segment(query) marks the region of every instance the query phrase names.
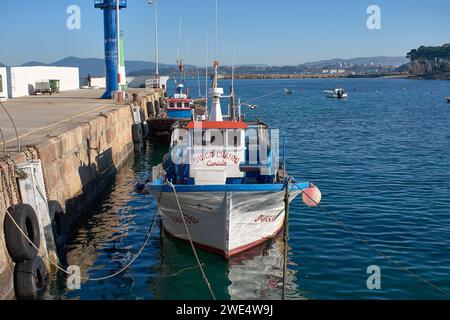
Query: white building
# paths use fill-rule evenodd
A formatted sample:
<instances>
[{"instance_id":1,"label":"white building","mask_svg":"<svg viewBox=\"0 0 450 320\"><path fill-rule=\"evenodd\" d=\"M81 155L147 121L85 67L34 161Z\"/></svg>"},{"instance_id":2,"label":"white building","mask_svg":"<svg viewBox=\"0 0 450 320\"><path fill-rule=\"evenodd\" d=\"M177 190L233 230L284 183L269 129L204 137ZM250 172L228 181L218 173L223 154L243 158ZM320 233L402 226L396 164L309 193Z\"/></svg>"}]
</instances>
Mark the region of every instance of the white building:
<instances>
[{"instance_id":1,"label":"white building","mask_svg":"<svg viewBox=\"0 0 450 320\"><path fill-rule=\"evenodd\" d=\"M14 98L32 95L35 93L35 86L36 82L55 80L60 80L60 91L65 91L79 89L79 69L72 67L35 66L30 67L14 67L8 68L8 90L10 98Z\"/></svg>"},{"instance_id":2,"label":"white building","mask_svg":"<svg viewBox=\"0 0 450 320\"><path fill-rule=\"evenodd\" d=\"M95 87L102 88L102 89L106 88L106 77L91 77L91 87ZM89 85L88 80L87 78L82 78L81 81L81 86L84 87Z\"/></svg>"},{"instance_id":3,"label":"white building","mask_svg":"<svg viewBox=\"0 0 450 320\"><path fill-rule=\"evenodd\" d=\"M8 84L7 75L7 68L3 67L4 68L0 68L0 101L4 101L7 100L8 96L8 87L7 82Z\"/></svg>"}]
</instances>

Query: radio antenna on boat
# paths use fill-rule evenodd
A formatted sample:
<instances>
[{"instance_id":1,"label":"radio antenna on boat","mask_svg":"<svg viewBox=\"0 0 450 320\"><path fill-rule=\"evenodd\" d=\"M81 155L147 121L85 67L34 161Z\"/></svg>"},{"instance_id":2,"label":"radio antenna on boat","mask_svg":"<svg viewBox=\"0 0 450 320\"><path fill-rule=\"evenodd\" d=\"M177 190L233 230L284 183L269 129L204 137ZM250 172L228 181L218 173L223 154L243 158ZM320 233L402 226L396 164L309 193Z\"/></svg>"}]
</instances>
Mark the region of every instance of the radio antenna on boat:
<instances>
[{"instance_id":1,"label":"radio antenna on boat","mask_svg":"<svg viewBox=\"0 0 450 320\"><path fill-rule=\"evenodd\" d=\"M208 43L209 33L207 28L206 31L206 56L205 75L205 92L206 104L207 106L208 96L208 76L209 58L209 47Z\"/></svg>"},{"instance_id":2,"label":"radio antenna on boat","mask_svg":"<svg viewBox=\"0 0 450 320\"><path fill-rule=\"evenodd\" d=\"M210 92L212 100L211 103L210 113L209 113L211 121L219 121L219 122L223 121L223 117L221 108L220 99L224 92L223 88L218 88L218 70L219 66L218 55L218 0L215 1L216 7L216 24L215 22L216 28L216 57L213 63L214 73L214 79L213 77L212 87L209 92Z\"/></svg>"},{"instance_id":3,"label":"radio antenna on boat","mask_svg":"<svg viewBox=\"0 0 450 320\"><path fill-rule=\"evenodd\" d=\"M181 34L182 22L182 18L180 15L179 20L179 26L178 37L177 54L177 62L180 58L180 54L181 38Z\"/></svg>"},{"instance_id":4,"label":"radio antenna on boat","mask_svg":"<svg viewBox=\"0 0 450 320\"><path fill-rule=\"evenodd\" d=\"M235 97L234 84L235 66L235 42L233 42L233 49L232 66L232 70L231 87L230 91L231 105L231 120L234 121L235 119Z\"/></svg>"},{"instance_id":5,"label":"radio antenna on boat","mask_svg":"<svg viewBox=\"0 0 450 320\"><path fill-rule=\"evenodd\" d=\"M198 84L197 82L198 90L198 97L201 98L201 91L200 76L200 68L196 68L198 69L197 72L198 70L197 74L198 72L197 76L197 80Z\"/></svg>"},{"instance_id":6,"label":"radio antenna on boat","mask_svg":"<svg viewBox=\"0 0 450 320\"><path fill-rule=\"evenodd\" d=\"M215 60L218 61L218 0L215 0Z\"/></svg>"}]
</instances>

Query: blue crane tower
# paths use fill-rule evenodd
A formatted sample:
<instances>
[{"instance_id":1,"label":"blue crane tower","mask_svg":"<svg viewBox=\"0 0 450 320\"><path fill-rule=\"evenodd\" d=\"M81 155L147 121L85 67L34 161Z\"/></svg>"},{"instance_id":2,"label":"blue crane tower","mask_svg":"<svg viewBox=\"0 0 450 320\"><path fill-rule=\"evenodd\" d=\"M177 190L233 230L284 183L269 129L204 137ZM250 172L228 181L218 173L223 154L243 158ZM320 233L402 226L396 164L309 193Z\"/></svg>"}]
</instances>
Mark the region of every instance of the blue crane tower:
<instances>
[{"instance_id":1,"label":"blue crane tower","mask_svg":"<svg viewBox=\"0 0 450 320\"><path fill-rule=\"evenodd\" d=\"M119 88L120 72L118 58L120 48L120 44L118 42L118 35L117 4L119 5L119 10L127 7L127 0L99 0L95 0L94 4L96 8L103 10L104 20L104 32L105 54L106 78L106 91L101 98L106 99L112 99L112 92L117 92ZM119 3L115 2L119 1Z\"/></svg>"}]
</instances>

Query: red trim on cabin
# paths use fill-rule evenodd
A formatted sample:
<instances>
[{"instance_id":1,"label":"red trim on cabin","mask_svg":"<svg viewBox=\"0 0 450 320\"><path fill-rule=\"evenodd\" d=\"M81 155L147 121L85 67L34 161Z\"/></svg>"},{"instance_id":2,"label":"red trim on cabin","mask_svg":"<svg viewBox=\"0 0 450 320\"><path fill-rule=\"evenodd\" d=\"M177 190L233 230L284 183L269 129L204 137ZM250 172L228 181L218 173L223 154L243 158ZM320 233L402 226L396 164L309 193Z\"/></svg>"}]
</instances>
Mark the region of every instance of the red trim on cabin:
<instances>
[{"instance_id":1,"label":"red trim on cabin","mask_svg":"<svg viewBox=\"0 0 450 320\"><path fill-rule=\"evenodd\" d=\"M173 98L169 98L164 101L169 102L175 102L190 103L194 101L193 99L183 99Z\"/></svg>"},{"instance_id":2,"label":"red trim on cabin","mask_svg":"<svg viewBox=\"0 0 450 320\"><path fill-rule=\"evenodd\" d=\"M193 129L196 127L203 129L247 129L248 125L244 122L228 121L192 121L187 124L186 129Z\"/></svg>"}]
</instances>

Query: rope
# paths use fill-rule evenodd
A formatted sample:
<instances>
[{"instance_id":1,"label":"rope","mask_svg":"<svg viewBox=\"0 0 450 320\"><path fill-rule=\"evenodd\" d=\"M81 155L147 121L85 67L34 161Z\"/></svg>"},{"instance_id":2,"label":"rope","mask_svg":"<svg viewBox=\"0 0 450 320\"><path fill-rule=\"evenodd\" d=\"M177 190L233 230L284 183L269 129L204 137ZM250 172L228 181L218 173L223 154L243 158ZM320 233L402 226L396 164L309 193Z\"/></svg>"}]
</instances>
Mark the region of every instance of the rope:
<instances>
[{"instance_id":1,"label":"rope","mask_svg":"<svg viewBox=\"0 0 450 320\"><path fill-rule=\"evenodd\" d=\"M247 103L252 102L259 99L267 97L274 95L283 91L285 89L278 89L280 90L276 90L271 93L256 97L256 98L251 99L247 101Z\"/></svg>"},{"instance_id":2,"label":"rope","mask_svg":"<svg viewBox=\"0 0 450 320\"><path fill-rule=\"evenodd\" d=\"M175 273L163 276L160 276L160 278L167 278L174 277L184 272L195 269L199 268L198 264L197 266L196 264L195 266L189 267L182 269L179 271ZM205 266L204 262L203 264L202 262L202 266Z\"/></svg>"},{"instance_id":3,"label":"rope","mask_svg":"<svg viewBox=\"0 0 450 320\"><path fill-rule=\"evenodd\" d=\"M282 300L286 300L286 279L288 259L288 250L289 232L288 227L289 229L289 203L290 195L289 191L290 179L288 178L285 185L286 189L285 194L285 213L284 228L284 232L283 239L284 237L283 267L283 271L282 294Z\"/></svg>"},{"instance_id":4,"label":"rope","mask_svg":"<svg viewBox=\"0 0 450 320\"><path fill-rule=\"evenodd\" d=\"M159 204L159 200L150 226L145 239L139 250L135 256L122 268L118 271L111 275L103 277L97 278L90 278L79 276L75 276L84 281L101 281L109 279L117 276L122 273L132 265L137 258L141 255L149 240L154 225L156 221L158 204ZM18 230L24 237L41 255L43 254L39 248L33 243L26 234L20 227L14 219L6 206L1 200L0 202L5 210L5 212L13 222ZM53 265L59 270L68 275L72 275L63 267L53 261L45 255L52 266ZM162 191L159 199L160 200L162 195ZM39 188L38 186L38 191L41 192Z\"/></svg>"},{"instance_id":5,"label":"rope","mask_svg":"<svg viewBox=\"0 0 450 320\"><path fill-rule=\"evenodd\" d=\"M18 153L19 152L21 151L21 146L20 139L19 137L17 128L15 123L11 115L3 104L3 103L0 102L0 104L3 109L9 118L11 123L13 126L17 140ZM5 149L8 142L3 141L5 145Z\"/></svg>"},{"instance_id":6,"label":"rope","mask_svg":"<svg viewBox=\"0 0 450 320\"><path fill-rule=\"evenodd\" d=\"M200 261L196 250L188 227L183 213L175 187L169 180L167 183L173 190L179 210L186 232L196 260L199 268L202 274L203 279L205 283L208 288L213 300L217 300L212 290L211 286L205 273L201 262Z\"/></svg>"},{"instance_id":7,"label":"rope","mask_svg":"<svg viewBox=\"0 0 450 320\"><path fill-rule=\"evenodd\" d=\"M437 291L447 296L450 296L450 293L441 288L434 284L430 281L422 277L388 256L380 250L366 240L364 239L338 219L325 208L323 207L313 199L299 187L297 183L293 182L301 191L302 194L304 194L318 206L323 212L331 217L336 223L342 227L349 233L354 236L354 237L365 245L373 250L377 253L382 257L396 266L400 269L416 278L418 280L426 284Z\"/></svg>"}]
</instances>

